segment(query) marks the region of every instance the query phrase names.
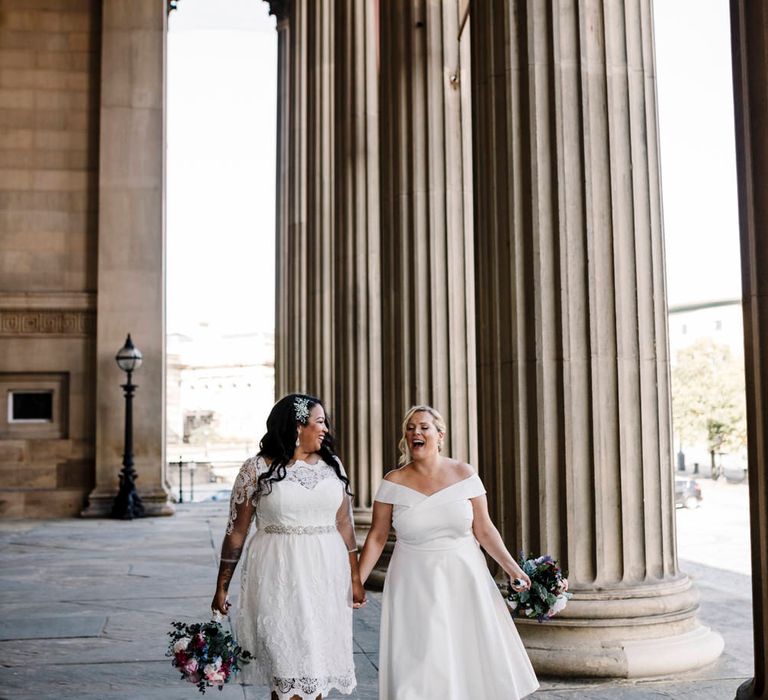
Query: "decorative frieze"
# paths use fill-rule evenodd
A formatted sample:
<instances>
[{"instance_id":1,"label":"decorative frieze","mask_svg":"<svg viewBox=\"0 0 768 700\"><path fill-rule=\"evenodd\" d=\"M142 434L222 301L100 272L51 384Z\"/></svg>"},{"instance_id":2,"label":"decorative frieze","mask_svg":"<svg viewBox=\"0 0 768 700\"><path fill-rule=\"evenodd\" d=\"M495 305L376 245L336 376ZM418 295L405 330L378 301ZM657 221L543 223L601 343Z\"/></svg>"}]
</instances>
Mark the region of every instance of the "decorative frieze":
<instances>
[{"instance_id":1,"label":"decorative frieze","mask_svg":"<svg viewBox=\"0 0 768 700\"><path fill-rule=\"evenodd\" d=\"M85 310L50 309L0 309L0 336L33 336L37 335L54 336L94 336L96 327L95 311Z\"/></svg>"}]
</instances>

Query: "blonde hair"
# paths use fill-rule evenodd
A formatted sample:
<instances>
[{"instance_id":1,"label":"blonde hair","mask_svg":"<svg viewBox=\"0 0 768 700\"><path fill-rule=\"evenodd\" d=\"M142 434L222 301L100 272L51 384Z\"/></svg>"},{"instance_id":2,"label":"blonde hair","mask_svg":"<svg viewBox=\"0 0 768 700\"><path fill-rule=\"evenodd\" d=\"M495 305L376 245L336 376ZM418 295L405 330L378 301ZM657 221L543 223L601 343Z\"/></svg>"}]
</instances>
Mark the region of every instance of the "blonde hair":
<instances>
[{"instance_id":1,"label":"blonde hair","mask_svg":"<svg viewBox=\"0 0 768 700\"><path fill-rule=\"evenodd\" d=\"M433 407L426 405L417 405L411 407L406 413L402 423L402 435L399 444L400 456L398 460L398 465L402 467L410 462L412 458L409 445L406 436L406 429L414 414L421 412L427 413L431 415L438 432L445 433L447 429L445 421L440 413Z\"/></svg>"}]
</instances>

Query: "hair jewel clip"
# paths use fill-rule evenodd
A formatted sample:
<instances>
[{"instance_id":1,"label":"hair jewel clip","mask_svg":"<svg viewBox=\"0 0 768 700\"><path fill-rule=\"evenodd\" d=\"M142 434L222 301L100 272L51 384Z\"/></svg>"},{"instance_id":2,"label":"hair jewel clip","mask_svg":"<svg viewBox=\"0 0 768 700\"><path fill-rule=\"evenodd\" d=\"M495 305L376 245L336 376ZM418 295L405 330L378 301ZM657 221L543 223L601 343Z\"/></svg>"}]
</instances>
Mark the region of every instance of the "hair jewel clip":
<instances>
[{"instance_id":1,"label":"hair jewel clip","mask_svg":"<svg viewBox=\"0 0 768 700\"><path fill-rule=\"evenodd\" d=\"M307 398L297 397L294 400L294 409L295 419L304 425L308 421L309 413L309 402Z\"/></svg>"}]
</instances>

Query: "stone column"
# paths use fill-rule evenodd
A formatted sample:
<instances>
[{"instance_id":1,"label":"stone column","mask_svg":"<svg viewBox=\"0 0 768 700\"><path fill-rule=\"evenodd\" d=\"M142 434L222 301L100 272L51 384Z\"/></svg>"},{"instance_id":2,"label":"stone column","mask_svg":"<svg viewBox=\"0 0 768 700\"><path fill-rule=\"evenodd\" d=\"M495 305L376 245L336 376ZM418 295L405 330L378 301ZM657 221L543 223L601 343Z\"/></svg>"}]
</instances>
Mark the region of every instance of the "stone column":
<instances>
[{"instance_id":1,"label":"stone column","mask_svg":"<svg viewBox=\"0 0 768 700\"><path fill-rule=\"evenodd\" d=\"M286 392L290 382L292 367L291 362L292 356L284 344L289 335L291 313L288 305L294 303L290 290L292 281L288 227L288 194L291 182L289 175L290 141L290 97L291 93L290 72L290 50L291 43L290 20L290 3L286 0L270 0L270 14L275 15L278 35L277 54L277 118L276 161L276 227L275 250L276 259L275 300L275 387L276 399Z\"/></svg>"},{"instance_id":2,"label":"stone column","mask_svg":"<svg viewBox=\"0 0 768 700\"><path fill-rule=\"evenodd\" d=\"M336 202L334 244L336 266L333 279L336 323L334 409L341 440L341 454L346 461L356 499L358 525L369 525L373 497L383 474L382 420L383 406L381 366L382 360L379 182L379 130L376 3L369 0L337 0L336 7L337 44L335 105L336 123L336 179L335 192Z\"/></svg>"},{"instance_id":3,"label":"stone column","mask_svg":"<svg viewBox=\"0 0 768 700\"><path fill-rule=\"evenodd\" d=\"M129 332L144 355L144 363L133 379L139 387L134 401L134 447L138 489L149 516L173 513L165 486L165 363L164 115L166 4L157 0L137 0L128 4L119 0L104 0L102 7L102 36L100 137L98 278L96 470L96 484L83 515L102 515L109 512L117 489L123 451L124 401L120 386L126 379L113 358Z\"/></svg>"},{"instance_id":4,"label":"stone column","mask_svg":"<svg viewBox=\"0 0 768 700\"><path fill-rule=\"evenodd\" d=\"M358 522L367 523L373 495L382 476L381 287L379 259L378 113L376 21L374 1L344 0L319 3L308 0L270 4L278 16L279 64L276 368L278 396L294 390L312 393L324 398L339 438L339 450L355 490Z\"/></svg>"},{"instance_id":5,"label":"stone column","mask_svg":"<svg viewBox=\"0 0 768 700\"><path fill-rule=\"evenodd\" d=\"M463 66L460 59L458 2L454 0L389 0L380 4L381 173L383 315L384 449L386 467L395 466L402 414L414 403L429 403L442 412L448 423L446 454L477 462L473 232L470 192L471 170L469 111L464 108L469 87L468 66Z\"/></svg>"},{"instance_id":6,"label":"stone column","mask_svg":"<svg viewBox=\"0 0 768 700\"><path fill-rule=\"evenodd\" d=\"M334 325L333 278L333 228L335 201L333 197L335 116L334 111L334 3L318 3L296 0L286 5L287 18L280 20L278 29L281 35L279 71L280 115L278 146L278 183L277 254L278 258L276 352L277 395L293 391L304 391L316 394L330 403L333 392Z\"/></svg>"},{"instance_id":7,"label":"stone column","mask_svg":"<svg viewBox=\"0 0 768 700\"><path fill-rule=\"evenodd\" d=\"M491 497L493 513L508 543L529 552L553 554L568 571L574 597L565 611L545 625L520 623L519 628L537 671L553 675L636 677L674 673L706 665L722 653L722 638L697 622L697 595L689 579L678 569L675 536L665 290L658 155L654 57L650 0L563 0L551 3L491 0L472 4L477 312L479 387L480 462Z\"/></svg>"},{"instance_id":8,"label":"stone column","mask_svg":"<svg viewBox=\"0 0 768 700\"><path fill-rule=\"evenodd\" d=\"M767 699L768 636L768 275L768 203L763 193L768 172L768 127L764 118L768 99L768 8L765 4L731 0L731 22L741 247L747 405L749 482L752 561L752 586L755 670L754 677L737 690L739 700Z\"/></svg>"}]
</instances>

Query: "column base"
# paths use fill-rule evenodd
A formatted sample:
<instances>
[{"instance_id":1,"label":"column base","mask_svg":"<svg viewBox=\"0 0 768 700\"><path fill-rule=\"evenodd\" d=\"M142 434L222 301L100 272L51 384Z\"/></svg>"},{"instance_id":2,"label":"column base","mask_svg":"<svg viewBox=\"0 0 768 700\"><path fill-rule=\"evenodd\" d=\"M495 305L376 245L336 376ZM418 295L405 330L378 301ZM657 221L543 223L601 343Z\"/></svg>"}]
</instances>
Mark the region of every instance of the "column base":
<instances>
[{"instance_id":1,"label":"column base","mask_svg":"<svg viewBox=\"0 0 768 700\"><path fill-rule=\"evenodd\" d=\"M577 591L565 611L551 621L542 624L527 620L515 620L536 672L543 675L559 677L587 677L644 678L680 673L700 668L713 662L723 653L724 641L718 633L700 624L696 618L698 596L689 579L683 577L672 582L619 590Z\"/></svg>"},{"instance_id":2,"label":"column base","mask_svg":"<svg viewBox=\"0 0 768 700\"><path fill-rule=\"evenodd\" d=\"M148 491L138 490L144 509L145 517L170 516L175 513L175 507L170 501L168 492L162 488L157 488ZM101 518L110 516L115 497L117 493L117 488L112 492L105 492L97 488L88 496L88 505L80 513L81 517Z\"/></svg>"},{"instance_id":3,"label":"column base","mask_svg":"<svg viewBox=\"0 0 768 700\"><path fill-rule=\"evenodd\" d=\"M737 690L735 700L762 700L767 697L766 693L758 690L755 678L751 678L743 683Z\"/></svg>"}]
</instances>

